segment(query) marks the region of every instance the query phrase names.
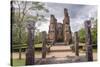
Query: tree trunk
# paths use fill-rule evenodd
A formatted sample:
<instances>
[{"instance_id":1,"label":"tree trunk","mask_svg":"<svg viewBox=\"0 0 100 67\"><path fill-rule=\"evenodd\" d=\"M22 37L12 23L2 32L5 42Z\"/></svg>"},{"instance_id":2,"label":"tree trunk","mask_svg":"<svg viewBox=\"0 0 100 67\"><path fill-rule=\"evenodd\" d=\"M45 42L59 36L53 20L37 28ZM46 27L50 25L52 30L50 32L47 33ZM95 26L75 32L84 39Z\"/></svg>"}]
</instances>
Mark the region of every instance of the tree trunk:
<instances>
[{"instance_id":1,"label":"tree trunk","mask_svg":"<svg viewBox=\"0 0 100 67\"><path fill-rule=\"evenodd\" d=\"M21 26L19 26L19 60L23 59L21 57L21 47L22 43L21 42Z\"/></svg>"}]
</instances>

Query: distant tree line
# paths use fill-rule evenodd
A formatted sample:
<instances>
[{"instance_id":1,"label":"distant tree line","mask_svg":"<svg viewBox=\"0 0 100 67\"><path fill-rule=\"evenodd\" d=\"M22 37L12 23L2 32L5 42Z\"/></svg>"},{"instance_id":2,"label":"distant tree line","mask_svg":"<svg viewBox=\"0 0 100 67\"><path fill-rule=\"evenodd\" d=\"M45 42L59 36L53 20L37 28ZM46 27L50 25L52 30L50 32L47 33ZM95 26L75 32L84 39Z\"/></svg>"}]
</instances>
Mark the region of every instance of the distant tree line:
<instances>
[{"instance_id":1,"label":"distant tree line","mask_svg":"<svg viewBox=\"0 0 100 67\"><path fill-rule=\"evenodd\" d=\"M97 44L97 19L92 19L94 18L91 19L92 23L91 33L92 35L92 42L93 44ZM83 27L79 32L79 38L81 39L79 39L81 43L85 43L85 31Z\"/></svg>"}]
</instances>

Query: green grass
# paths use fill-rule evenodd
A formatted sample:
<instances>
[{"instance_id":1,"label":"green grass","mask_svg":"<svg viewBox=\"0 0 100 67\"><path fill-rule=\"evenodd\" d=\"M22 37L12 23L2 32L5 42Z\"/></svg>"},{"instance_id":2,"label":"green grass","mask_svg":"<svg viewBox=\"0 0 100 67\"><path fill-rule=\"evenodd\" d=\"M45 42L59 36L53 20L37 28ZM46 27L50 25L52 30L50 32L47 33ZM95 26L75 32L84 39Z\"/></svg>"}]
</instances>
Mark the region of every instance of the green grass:
<instances>
[{"instance_id":1,"label":"green grass","mask_svg":"<svg viewBox=\"0 0 100 67\"><path fill-rule=\"evenodd\" d=\"M13 49L19 49L19 47L23 48L27 48L27 44L23 44L22 46L18 45L13 45ZM42 44L41 43L39 44L35 44L35 48L42 48Z\"/></svg>"},{"instance_id":2,"label":"green grass","mask_svg":"<svg viewBox=\"0 0 100 67\"><path fill-rule=\"evenodd\" d=\"M13 67L20 66L25 66L25 59L20 59L22 60L17 59L13 59L12 63L13 61ZM41 55L41 52L37 51L35 51L35 55Z\"/></svg>"},{"instance_id":3,"label":"green grass","mask_svg":"<svg viewBox=\"0 0 100 67\"><path fill-rule=\"evenodd\" d=\"M25 66L25 59L20 59L22 60L17 59L13 59L13 67L20 66Z\"/></svg>"},{"instance_id":4,"label":"green grass","mask_svg":"<svg viewBox=\"0 0 100 67\"><path fill-rule=\"evenodd\" d=\"M42 46L42 44L35 44L35 48L43 47Z\"/></svg>"},{"instance_id":5,"label":"green grass","mask_svg":"<svg viewBox=\"0 0 100 67\"><path fill-rule=\"evenodd\" d=\"M94 47L93 52L97 52L97 49L95 48Z\"/></svg>"}]
</instances>

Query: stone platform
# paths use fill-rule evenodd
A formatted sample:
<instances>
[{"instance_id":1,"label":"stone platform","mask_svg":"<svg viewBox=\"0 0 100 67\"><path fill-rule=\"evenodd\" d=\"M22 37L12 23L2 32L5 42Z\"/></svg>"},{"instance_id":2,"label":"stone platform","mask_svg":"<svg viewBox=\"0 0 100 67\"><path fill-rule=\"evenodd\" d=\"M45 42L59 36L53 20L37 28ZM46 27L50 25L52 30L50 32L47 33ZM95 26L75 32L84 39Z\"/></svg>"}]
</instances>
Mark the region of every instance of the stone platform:
<instances>
[{"instance_id":1,"label":"stone platform","mask_svg":"<svg viewBox=\"0 0 100 67\"><path fill-rule=\"evenodd\" d=\"M43 59L36 59L36 65L39 64L37 65L42 64L56 64L67 63L80 62L86 62L87 61L86 56L81 56L77 57L73 56L66 56L68 57L58 58L54 57Z\"/></svg>"}]
</instances>

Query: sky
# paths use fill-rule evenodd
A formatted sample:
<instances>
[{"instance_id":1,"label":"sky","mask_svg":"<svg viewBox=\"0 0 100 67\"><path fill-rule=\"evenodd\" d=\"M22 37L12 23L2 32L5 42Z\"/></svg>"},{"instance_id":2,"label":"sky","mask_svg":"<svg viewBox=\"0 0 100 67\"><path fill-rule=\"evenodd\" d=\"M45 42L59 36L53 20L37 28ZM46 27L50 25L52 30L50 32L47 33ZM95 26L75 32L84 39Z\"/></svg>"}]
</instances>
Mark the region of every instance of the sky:
<instances>
[{"instance_id":1,"label":"sky","mask_svg":"<svg viewBox=\"0 0 100 67\"><path fill-rule=\"evenodd\" d=\"M47 18L49 20L44 23L40 25L42 26L40 26L36 25L39 30L40 28L40 31L44 31L48 32L49 28L50 20L50 16L51 14L55 15L56 19L57 17L57 22L59 23L63 23L64 15L64 8L67 8L68 10L69 15L70 17L70 21L71 31L74 32L80 30L83 26L84 28L84 21L90 19L92 17L96 18L97 16L97 6L95 5L88 5L74 4L69 4L65 3L67 4L61 3L46 3L45 1L44 5L45 3L45 7L49 10L49 13L41 12L39 13L42 14L46 17L44 18Z\"/></svg>"}]
</instances>

